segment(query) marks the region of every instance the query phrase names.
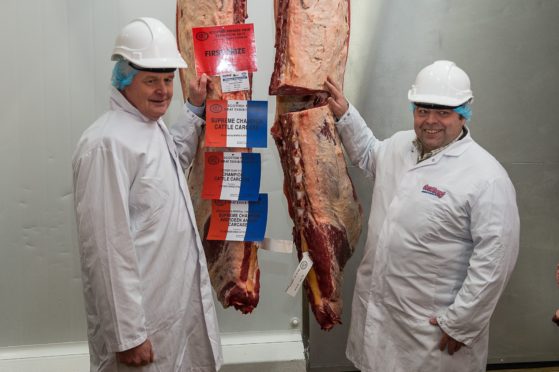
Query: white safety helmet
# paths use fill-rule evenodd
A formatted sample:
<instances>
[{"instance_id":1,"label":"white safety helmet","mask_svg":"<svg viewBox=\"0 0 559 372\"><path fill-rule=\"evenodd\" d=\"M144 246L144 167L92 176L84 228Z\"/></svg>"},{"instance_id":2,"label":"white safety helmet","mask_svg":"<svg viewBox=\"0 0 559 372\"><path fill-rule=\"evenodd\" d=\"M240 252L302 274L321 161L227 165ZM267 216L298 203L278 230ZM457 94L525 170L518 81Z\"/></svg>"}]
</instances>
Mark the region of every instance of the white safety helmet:
<instances>
[{"instance_id":1,"label":"white safety helmet","mask_svg":"<svg viewBox=\"0 0 559 372\"><path fill-rule=\"evenodd\" d=\"M116 61L124 59L139 67L146 69L164 69L185 68L188 66L181 56L177 48L176 39L169 29L160 21L156 19L147 17L141 17L133 20L123 28L117 37L111 60Z\"/></svg>"},{"instance_id":2,"label":"white safety helmet","mask_svg":"<svg viewBox=\"0 0 559 372\"><path fill-rule=\"evenodd\" d=\"M421 70L418 74L414 83L408 93L408 100L414 103L424 103L444 106L455 107L459 106L473 99L473 94L470 88L470 80L467 74L452 61L439 60Z\"/></svg>"}]
</instances>

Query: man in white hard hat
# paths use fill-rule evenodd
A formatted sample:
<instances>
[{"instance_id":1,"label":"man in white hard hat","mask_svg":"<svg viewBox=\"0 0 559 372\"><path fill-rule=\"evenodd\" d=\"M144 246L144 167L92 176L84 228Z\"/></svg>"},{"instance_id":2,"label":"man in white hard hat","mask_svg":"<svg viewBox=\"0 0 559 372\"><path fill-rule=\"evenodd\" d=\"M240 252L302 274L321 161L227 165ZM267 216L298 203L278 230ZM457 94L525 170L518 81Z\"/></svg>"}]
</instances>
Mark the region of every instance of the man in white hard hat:
<instances>
[{"instance_id":1,"label":"man in white hard hat","mask_svg":"<svg viewBox=\"0 0 559 372\"><path fill-rule=\"evenodd\" d=\"M331 95L327 102L338 119L337 128L351 161L374 178L371 212L364 255L358 270L352 306L352 315L346 355L361 371L390 372L480 372L486 369L489 320L511 274L517 258L519 242L519 219L514 188L506 172L496 159L474 141L466 124L471 118L470 106L473 96L467 74L451 61L437 61L420 71L408 95L413 108L414 130L398 132L388 139L378 140L354 107L347 102L338 86L330 80L325 83Z\"/></svg>"},{"instance_id":2,"label":"man in white hard hat","mask_svg":"<svg viewBox=\"0 0 559 372\"><path fill-rule=\"evenodd\" d=\"M183 174L194 156L200 131L204 120L200 117L209 85L206 75L190 83L190 102L185 105L177 123L168 130L162 119L171 101L176 68L187 68L177 49L175 38L165 25L153 18L139 18L126 25L117 38L112 59L117 61L113 71L110 109L83 133L73 157L74 193L87 321L91 371L216 371L222 363L218 328L204 252L196 226L190 195Z\"/></svg>"}]
</instances>

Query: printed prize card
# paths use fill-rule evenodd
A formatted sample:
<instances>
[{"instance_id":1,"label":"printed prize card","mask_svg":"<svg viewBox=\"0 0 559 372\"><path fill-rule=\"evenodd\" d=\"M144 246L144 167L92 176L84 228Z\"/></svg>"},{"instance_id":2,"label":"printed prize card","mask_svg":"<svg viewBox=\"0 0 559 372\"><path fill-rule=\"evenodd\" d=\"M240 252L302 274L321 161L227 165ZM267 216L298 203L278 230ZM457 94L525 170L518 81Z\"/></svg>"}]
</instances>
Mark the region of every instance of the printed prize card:
<instances>
[{"instance_id":1,"label":"printed prize card","mask_svg":"<svg viewBox=\"0 0 559 372\"><path fill-rule=\"evenodd\" d=\"M195 27L192 29L195 61L197 74L219 75L229 73L243 71L253 72L257 71L256 58L256 50L253 24L237 24L233 25L204 27Z\"/></svg>"},{"instance_id":2,"label":"printed prize card","mask_svg":"<svg viewBox=\"0 0 559 372\"><path fill-rule=\"evenodd\" d=\"M244 91L250 91L250 82L249 73L246 71L239 72L235 72L220 75L221 87L222 92L225 93Z\"/></svg>"},{"instance_id":3,"label":"printed prize card","mask_svg":"<svg viewBox=\"0 0 559 372\"><path fill-rule=\"evenodd\" d=\"M261 158L259 153L237 152L205 152L205 159L204 179L202 193L202 199L241 200L258 200L261 178Z\"/></svg>"},{"instance_id":4,"label":"printed prize card","mask_svg":"<svg viewBox=\"0 0 559 372\"><path fill-rule=\"evenodd\" d=\"M234 201L212 200L212 211L209 230L207 236L207 240L251 241L263 241L266 229L268 208L268 199L267 194L260 194L258 201Z\"/></svg>"},{"instance_id":5,"label":"printed prize card","mask_svg":"<svg viewBox=\"0 0 559 372\"><path fill-rule=\"evenodd\" d=\"M268 108L267 101L225 100L209 100L206 104L206 139L205 146L210 147L224 147L263 148L267 147L267 112Z\"/></svg>"}]
</instances>

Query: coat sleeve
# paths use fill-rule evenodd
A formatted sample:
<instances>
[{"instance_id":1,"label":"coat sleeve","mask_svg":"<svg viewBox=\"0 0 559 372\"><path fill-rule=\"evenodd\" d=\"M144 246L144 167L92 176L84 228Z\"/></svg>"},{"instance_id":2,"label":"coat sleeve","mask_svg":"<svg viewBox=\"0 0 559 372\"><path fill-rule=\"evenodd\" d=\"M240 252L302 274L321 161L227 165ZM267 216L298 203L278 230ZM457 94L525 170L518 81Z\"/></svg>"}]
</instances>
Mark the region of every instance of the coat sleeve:
<instances>
[{"instance_id":1,"label":"coat sleeve","mask_svg":"<svg viewBox=\"0 0 559 372\"><path fill-rule=\"evenodd\" d=\"M371 175L375 175L375 149L379 142L370 129L355 107L350 104L348 111L344 114L336 124L339 133L347 153L352 164L358 167Z\"/></svg>"},{"instance_id":2,"label":"coat sleeve","mask_svg":"<svg viewBox=\"0 0 559 372\"><path fill-rule=\"evenodd\" d=\"M514 188L508 177L502 177L495 180L482 190L479 196L472 206L470 227L473 244L473 249L466 277L452 305L448 307L444 313L438 315L437 319L440 326L446 333L455 339L467 345L471 344L488 326L492 314L511 274L517 259L519 244L519 219Z\"/></svg>"},{"instance_id":3,"label":"coat sleeve","mask_svg":"<svg viewBox=\"0 0 559 372\"><path fill-rule=\"evenodd\" d=\"M189 108L187 104L183 104L182 111L177 122L169 128L169 132L171 135L178 151L179 157L183 171L189 167L195 156L197 150L199 135L200 137L205 120L199 117L193 112Z\"/></svg>"},{"instance_id":4,"label":"coat sleeve","mask_svg":"<svg viewBox=\"0 0 559 372\"><path fill-rule=\"evenodd\" d=\"M130 231L128 199L130 180L128 174L123 165L115 155L106 148L98 147L79 157L74 163L74 190L75 206L86 306L88 306L88 318L92 311L96 315L100 330L109 352L114 352L127 350L140 344L147 338L138 265L134 244Z\"/></svg>"}]
</instances>

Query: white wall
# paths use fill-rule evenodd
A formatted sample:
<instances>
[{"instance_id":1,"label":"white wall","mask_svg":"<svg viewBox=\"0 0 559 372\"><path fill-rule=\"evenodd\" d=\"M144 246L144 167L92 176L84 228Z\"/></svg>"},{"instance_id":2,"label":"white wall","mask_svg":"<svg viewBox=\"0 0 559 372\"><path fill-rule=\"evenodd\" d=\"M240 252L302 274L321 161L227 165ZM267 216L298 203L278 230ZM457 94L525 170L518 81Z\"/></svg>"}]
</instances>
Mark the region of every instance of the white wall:
<instances>
[{"instance_id":1,"label":"white wall","mask_svg":"<svg viewBox=\"0 0 559 372\"><path fill-rule=\"evenodd\" d=\"M471 75L475 97L472 131L474 138L497 157L508 170L517 189L522 225L520 259L509 287L493 319L490 362L559 359L556 346L559 342L559 335L548 319L559 302L553 279L553 269L559 258L559 132L555 105L559 100L559 2L555 0L416 0L353 0L351 45L346 78L346 93L382 139L411 125L405 94L418 69L437 58L453 59ZM116 32L133 17L148 15L162 19L173 30L175 1L103 0L2 0L0 16L1 73L0 106L0 304L0 347L85 341L85 325L71 192L71 154L82 131L107 108L109 78L112 65L108 60ZM301 302L283 295L286 279L294 267L294 257L262 252L262 303L248 318L230 310L220 311L220 326L226 334L292 332L289 319L301 316ZM314 366L348 366L343 355L355 269L361 254L357 251L346 270L344 325L327 334L318 330L311 316L311 361ZM255 78L255 99L265 99L273 58L273 24L271 0L249 0L249 22L255 23L259 68ZM281 189L281 171L272 139L263 155L263 190L269 193L273 206L267 233L273 238L290 239L290 226ZM358 171L351 171L365 210L369 211L371 184ZM171 124L182 98L178 93L166 121Z\"/></svg>"},{"instance_id":2,"label":"white wall","mask_svg":"<svg viewBox=\"0 0 559 372\"><path fill-rule=\"evenodd\" d=\"M469 74L474 92L473 117L470 127L474 139L493 154L506 168L516 188L521 220L521 243L519 259L510 283L492 319L490 336L489 363L559 360L559 329L549 321L559 303L559 291L554 282L555 266L559 259L559 121L556 109L559 97L559 0L367 0L352 0L352 31L346 81L346 93L379 138L386 138L398 130L411 129L412 119L406 94L420 69L437 59L452 59ZM343 326L326 335L311 322L310 365L319 372L346 370L350 364L344 355L349 315L346 309ZM361 255L359 251L350 261L345 274L344 299L346 306L351 302L355 271ZM357 171L351 172L358 185L358 192L368 212L372 185Z\"/></svg>"},{"instance_id":3,"label":"white wall","mask_svg":"<svg viewBox=\"0 0 559 372\"><path fill-rule=\"evenodd\" d=\"M77 342L86 340L80 269L75 229L71 183L71 157L79 136L108 106L110 74L113 66L110 57L115 36L128 21L139 16L151 16L161 19L171 30L175 29L175 1L99 0L4 0L0 6L0 31L2 88L0 92L0 120L2 127L0 148L0 348L29 345ZM250 332L278 333L280 339L287 333L300 333L300 329L291 325L291 318L301 318L301 299L288 297L284 292L296 261L294 255L261 252L261 301L252 315L244 316L232 309L219 311L220 328L226 335ZM259 3L252 1L249 5L250 22L255 23L259 70L254 77L254 99L266 100L268 83L272 68L274 32L272 2ZM291 240L290 224L281 190L281 172L274 143L270 138L268 150L263 150L263 192L269 192L272 206L268 228L268 237ZM173 105L165 120L169 125L176 116L182 99L177 77Z\"/></svg>"}]
</instances>

